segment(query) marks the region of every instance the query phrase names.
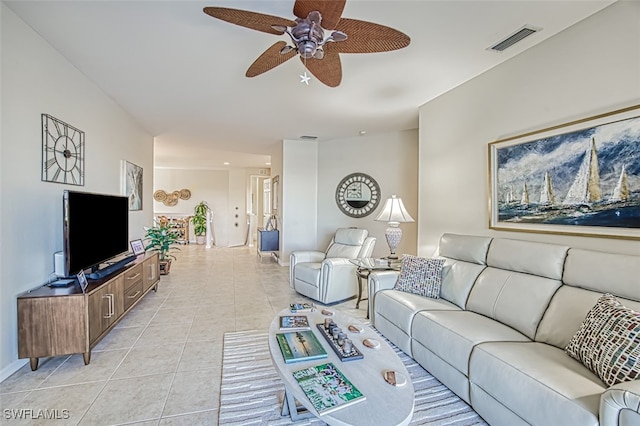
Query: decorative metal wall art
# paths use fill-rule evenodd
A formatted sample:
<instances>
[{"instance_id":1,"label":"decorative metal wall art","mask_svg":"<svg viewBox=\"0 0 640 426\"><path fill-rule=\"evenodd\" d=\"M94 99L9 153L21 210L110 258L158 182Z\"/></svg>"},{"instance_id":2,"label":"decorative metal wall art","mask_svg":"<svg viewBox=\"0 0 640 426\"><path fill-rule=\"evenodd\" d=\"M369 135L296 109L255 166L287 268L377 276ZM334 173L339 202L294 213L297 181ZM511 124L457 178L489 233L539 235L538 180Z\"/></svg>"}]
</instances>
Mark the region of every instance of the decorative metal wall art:
<instances>
[{"instance_id":1,"label":"decorative metal wall art","mask_svg":"<svg viewBox=\"0 0 640 426\"><path fill-rule=\"evenodd\" d=\"M78 129L66 123L47 114L41 114L42 130L42 164L41 177L42 181L84 186L85 162L85 133Z\"/></svg>"}]
</instances>

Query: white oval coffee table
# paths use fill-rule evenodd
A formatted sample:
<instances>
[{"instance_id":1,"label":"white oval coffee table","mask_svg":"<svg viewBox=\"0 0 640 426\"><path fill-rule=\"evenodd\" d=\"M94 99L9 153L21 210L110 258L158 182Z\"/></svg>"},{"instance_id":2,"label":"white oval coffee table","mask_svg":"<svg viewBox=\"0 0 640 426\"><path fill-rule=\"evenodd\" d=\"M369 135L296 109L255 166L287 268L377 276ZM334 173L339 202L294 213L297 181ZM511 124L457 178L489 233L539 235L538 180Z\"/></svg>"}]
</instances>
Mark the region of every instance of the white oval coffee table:
<instances>
[{"instance_id":1,"label":"white oval coffee table","mask_svg":"<svg viewBox=\"0 0 640 426\"><path fill-rule=\"evenodd\" d=\"M298 313L308 316L311 329L323 346L329 357L323 359L290 363L285 363L275 335L282 332L279 327L279 316L292 314L287 308L276 315L270 326L269 335L269 347L274 366L285 385L285 399L283 403L283 415L290 415L293 421L303 417L296 406L295 401L303 405L306 410L330 425L405 425L410 422L414 409L414 390L409 374L401 360L392 348L374 331L368 326L353 318L334 309L327 308L335 313L331 317L345 332L360 352L364 355L364 359L342 362L316 327L317 323L323 323L328 316L322 315L321 308L313 312ZM365 396L365 400L319 416L294 378L291 372L328 362L332 362ZM406 384L399 386L392 386L385 381L383 373L389 370L394 370L406 378ZM375 349L368 348L362 343L364 339L373 339L381 344ZM357 334L346 329L349 324L357 325L363 328L363 332Z\"/></svg>"}]
</instances>

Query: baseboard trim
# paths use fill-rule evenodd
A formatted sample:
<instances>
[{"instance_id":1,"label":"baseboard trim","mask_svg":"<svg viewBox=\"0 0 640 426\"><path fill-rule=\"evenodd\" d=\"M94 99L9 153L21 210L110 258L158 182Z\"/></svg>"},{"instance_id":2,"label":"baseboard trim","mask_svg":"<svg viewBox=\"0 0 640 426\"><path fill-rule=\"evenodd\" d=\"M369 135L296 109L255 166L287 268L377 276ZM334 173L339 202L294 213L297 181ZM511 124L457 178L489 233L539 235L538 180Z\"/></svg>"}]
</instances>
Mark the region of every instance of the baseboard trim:
<instances>
[{"instance_id":1,"label":"baseboard trim","mask_svg":"<svg viewBox=\"0 0 640 426\"><path fill-rule=\"evenodd\" d=\"M0 383L2 382L13 374L28 363L28 359L18 359L0 371Z\"/></svg>"}]
</instances>

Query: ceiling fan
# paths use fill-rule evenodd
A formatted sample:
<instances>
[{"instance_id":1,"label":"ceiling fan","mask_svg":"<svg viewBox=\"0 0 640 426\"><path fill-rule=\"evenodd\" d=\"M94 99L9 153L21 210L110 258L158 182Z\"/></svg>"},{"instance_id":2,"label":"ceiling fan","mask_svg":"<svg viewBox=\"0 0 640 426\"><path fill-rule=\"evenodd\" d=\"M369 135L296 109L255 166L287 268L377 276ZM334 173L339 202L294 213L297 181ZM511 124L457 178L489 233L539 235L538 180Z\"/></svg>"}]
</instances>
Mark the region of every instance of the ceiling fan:
<instances>
[{"instance_id":1,"label":"ceiling fan","mask_svg":"<svg viewBox=\"0 0 640 426\"><path fill-rule=\"evenodd\" d=\"M266 33L277 35L288 34L293 44L289 45L284 41L278 41L262 53L247 70L246 77L255 77L280 65L295 56L299 56L305 67L319 80L327 86L336 87L341 83L342 71L339 53L369 53L390 51L403 48L410 44L410 39L406 34L389 27L365 21L340 17L347 0L296 0L293 8L294 20L243 10L219 7L205 7L204 12L213 17L231 23ZM325 31L330 33L325 36Z\"/></svg>"}]
</instances>

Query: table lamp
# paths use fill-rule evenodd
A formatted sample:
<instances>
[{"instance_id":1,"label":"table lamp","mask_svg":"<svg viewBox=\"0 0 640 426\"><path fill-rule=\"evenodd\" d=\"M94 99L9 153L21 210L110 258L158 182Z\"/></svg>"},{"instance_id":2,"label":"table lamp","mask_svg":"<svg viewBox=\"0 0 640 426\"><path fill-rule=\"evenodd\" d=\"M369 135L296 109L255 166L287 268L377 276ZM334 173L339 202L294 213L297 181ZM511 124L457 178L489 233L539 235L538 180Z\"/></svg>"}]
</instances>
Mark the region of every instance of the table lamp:
<instances>
[{"instance_id":1,"label":"table lamp","mask_svg":"<svg viewBox=\"0 0 640 426\"><path fill-rule=\"evenodd\" d=\"M390 254L387 259L397 259L396 250L402 238L402 232L399 226L400 223L409 222L414 222L414 220L409 214L405 208L401 199L396 197L396 195L392 195L392 197L386 200L385 204L380 214L376 217L375 221L381 221L388 222L388 227L386 230L385 235L387 243L390 249Z\"/></svg>"}]
</instances>

